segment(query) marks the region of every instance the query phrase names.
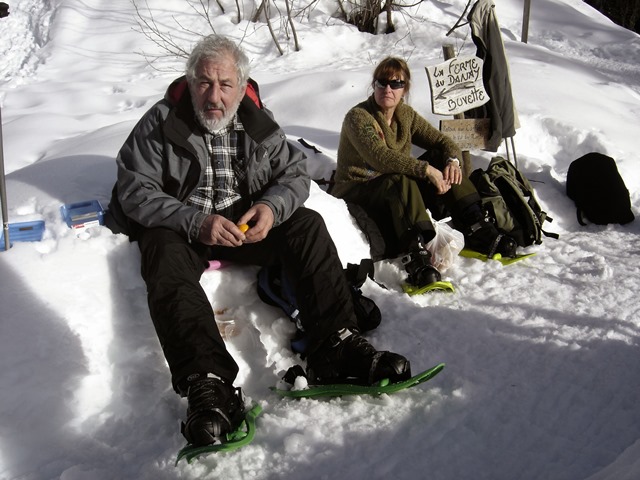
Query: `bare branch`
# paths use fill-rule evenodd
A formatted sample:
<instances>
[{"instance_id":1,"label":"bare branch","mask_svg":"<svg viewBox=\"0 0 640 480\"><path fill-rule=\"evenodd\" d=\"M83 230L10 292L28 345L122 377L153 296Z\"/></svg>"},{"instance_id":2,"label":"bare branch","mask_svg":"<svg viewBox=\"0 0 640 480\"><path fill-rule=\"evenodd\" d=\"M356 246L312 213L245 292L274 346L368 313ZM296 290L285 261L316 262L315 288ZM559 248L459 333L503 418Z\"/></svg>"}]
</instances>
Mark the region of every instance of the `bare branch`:
<instances>
[{"instance_id":1,"label":"bare branch","mask_svg":"<svg viewBox=\"0 0 640 480\"><path fill-rule=\"evenodd\" d=\"M295 51L299 51L300 49L295 28L295 26L291 17L291 12L290 7L289 0L284 0L285 2L286 7L287 11L287 18L291 28L294 39Z\"/></svg>"},{"instance_id":2,"label":"bare branch","mask_svg":"<svg viewBox=\"0 0 640 480\"><path fill-rule=\"evenodd\" d=\"M242 19L241 14L240 5L239 0L235 0L236 7L237 11L237 23L240 23L241 19Z\"/></svg>"},{"instance_id":3,"label":"bare branch","mask_svg":"<svg viewBox=\"0 0 640 480\"><path fill-rule=\"evenodd\" d=\"M274 42L281 56L285 54L284 53L278 41L272 26L269 16L269 5L268 0L262 0L263 10L265 18L269 31Z\"/></svg>"}]
</instances>

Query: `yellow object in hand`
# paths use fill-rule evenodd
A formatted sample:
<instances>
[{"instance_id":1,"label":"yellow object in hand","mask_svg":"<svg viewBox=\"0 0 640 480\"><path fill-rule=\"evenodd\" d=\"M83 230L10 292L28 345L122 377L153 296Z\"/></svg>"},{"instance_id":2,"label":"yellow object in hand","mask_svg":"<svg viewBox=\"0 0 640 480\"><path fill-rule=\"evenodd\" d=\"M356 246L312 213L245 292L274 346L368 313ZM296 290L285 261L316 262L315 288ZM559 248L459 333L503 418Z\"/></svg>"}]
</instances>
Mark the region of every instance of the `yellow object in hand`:
<instances>
[{"instance_id":1,"label":"yellow object in hand","mask_svg":"<svg viewBox=\"0 0 640 480\"><path fill-rule=\"evenodd\" d=\"M238 227L244 234L249 228L250 227L246 224L240 224L242 225L238 225Z\"/></svg>"}]
</instances>

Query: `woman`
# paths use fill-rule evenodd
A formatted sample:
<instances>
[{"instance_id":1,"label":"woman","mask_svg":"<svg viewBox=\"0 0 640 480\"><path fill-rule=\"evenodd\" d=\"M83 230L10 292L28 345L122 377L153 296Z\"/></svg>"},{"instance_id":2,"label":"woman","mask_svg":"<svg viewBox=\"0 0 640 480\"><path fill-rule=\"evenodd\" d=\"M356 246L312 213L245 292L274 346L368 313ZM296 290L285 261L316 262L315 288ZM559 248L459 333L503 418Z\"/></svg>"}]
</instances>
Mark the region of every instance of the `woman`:
<instances>
[{"instance_id":1,"label":"woman","mask_svg":"<svg viewBox=\"0 0 640 480\"><path fill-rule=\"evenodd\" d=\"M379 228L386 243L385 258L403 255L402 261L408 274L408 284L421 287L440 280L440 274L431 264L431 255L424 247L435 235L433 224L426 210L427 207L437 216L451 215L457 229L464 233L466 247L490 255L500 253L504 256L514 256L516 243L508 237L500 234L486 216L475 187L462 173L459 160L461 152L453 141L431 125L403 100L411 88L410 72L405 60L388 56L374 70L372 82L373 94L365 101L352 108L346 115L342 126L335 179L331 192L335 196L363 208ZM427 151L418 159L412 155L413 145Z\"/></svg>"}]
</instances>

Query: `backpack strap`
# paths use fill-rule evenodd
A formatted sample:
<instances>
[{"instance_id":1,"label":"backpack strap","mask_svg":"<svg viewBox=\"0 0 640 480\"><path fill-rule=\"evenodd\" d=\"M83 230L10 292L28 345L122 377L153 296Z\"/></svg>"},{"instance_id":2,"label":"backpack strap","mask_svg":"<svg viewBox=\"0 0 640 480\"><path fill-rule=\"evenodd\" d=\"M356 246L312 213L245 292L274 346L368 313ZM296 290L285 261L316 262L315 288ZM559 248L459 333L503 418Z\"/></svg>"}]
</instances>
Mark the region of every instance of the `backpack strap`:
<instances>
[{"instance_id":1,"label":"backpack strap","mask_svg":"<svg viewBox=\"0 0 640 480\"><path fill-rule=\"evenodd\" d=\"M363 259L360 264L353 264L349 263L345 270L345 274L349 283L355 287L361 287L365 282L367 277L373 279L374 271L373 261L370 259Z\"/></svg>"},{"instance_id":2,"label":"backpack strap","mask_svg":"<svg viewBox=\"0 0 640 480\"><path fill-rule=\"evenodd\" d=\"M247 84L245 95L249 97L256 105L259 109L263 109L263 105L260 96L259 91L259 87L256 81L250 78L249 77Z\"/></svg>"},{"instance_id":3,"label":"backpack strap","mask_svg":"<svg viewBox=\"0 0 640 480\"><path fill-rule=\"evenodd\" d=\"M386 286L374 278L374 263L373 259L367 258L361 260L360 264L354 264L348 263L346 268L344 269L347 280L352 288L359 290L368 278L386 290Z\"/></svg>"},{"instance_id":4,"label":"backpack strap","mask_svg":"<svg viewBox=\"0 0 640 480\"><path fill-rule=\"evenodd\" d=\"M317 154L321 154L322 153L316 146L309 143L303 138L299 138L298 141L300 143L305 147L313 151Z\"/></svg>"}]
</instances>

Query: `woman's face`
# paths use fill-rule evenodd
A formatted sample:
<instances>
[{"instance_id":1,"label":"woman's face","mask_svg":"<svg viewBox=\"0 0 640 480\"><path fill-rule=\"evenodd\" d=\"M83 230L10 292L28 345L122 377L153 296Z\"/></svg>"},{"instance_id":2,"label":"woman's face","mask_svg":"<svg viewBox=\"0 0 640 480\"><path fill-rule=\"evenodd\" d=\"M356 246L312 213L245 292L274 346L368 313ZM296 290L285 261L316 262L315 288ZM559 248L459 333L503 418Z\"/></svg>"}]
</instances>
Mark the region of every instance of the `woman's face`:
<instances>
[{"instance_id":1,"label":"woman's face","mask_svg":"<svg viewBox=\"0 0 640 480\"><path fill-rule=\"evenodd\" d=\"M402 74L398 73L387 79L376 79L374 83L374 99L383 111L394 110L403 98L405 91L405 82Z\"/></svg>"}]
</instances>

